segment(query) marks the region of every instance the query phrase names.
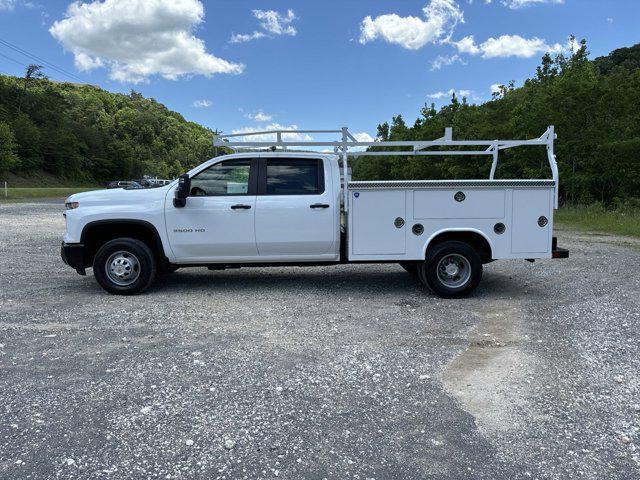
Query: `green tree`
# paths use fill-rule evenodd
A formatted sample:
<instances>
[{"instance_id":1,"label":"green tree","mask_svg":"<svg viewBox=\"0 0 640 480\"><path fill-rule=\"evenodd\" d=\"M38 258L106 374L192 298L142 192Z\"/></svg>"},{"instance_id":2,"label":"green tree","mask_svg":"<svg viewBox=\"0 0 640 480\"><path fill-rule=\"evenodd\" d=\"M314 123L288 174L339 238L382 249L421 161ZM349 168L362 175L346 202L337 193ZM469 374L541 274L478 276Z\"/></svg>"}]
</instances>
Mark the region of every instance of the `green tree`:
<instances>
[{"instance_id":1,"label":"green tree","mask_svg":"<svg viewBox=\"0 0 640 480\"><path fill-rule=\"evenodd\" d=\"M16 153L17 147L13 133L10 126L6 123L0 121L0 173L5 173L15 168L19 165L20 159Z\"/></svg>"},{"instance_id":2,"label":"green tree","mask_svg":"<svg viewBox=\"0 0 640 480\"><path fill-rule=\"evenodd\" d=\"M27 66L25 71L25 75L23 79L23 90L18 105L18 112L21 112L23 102L27 94L28 87L34 80L39 79L47 79L46 75L42 72L43 66L35 64L31 64Z\"/></svg>"}]
</instances>

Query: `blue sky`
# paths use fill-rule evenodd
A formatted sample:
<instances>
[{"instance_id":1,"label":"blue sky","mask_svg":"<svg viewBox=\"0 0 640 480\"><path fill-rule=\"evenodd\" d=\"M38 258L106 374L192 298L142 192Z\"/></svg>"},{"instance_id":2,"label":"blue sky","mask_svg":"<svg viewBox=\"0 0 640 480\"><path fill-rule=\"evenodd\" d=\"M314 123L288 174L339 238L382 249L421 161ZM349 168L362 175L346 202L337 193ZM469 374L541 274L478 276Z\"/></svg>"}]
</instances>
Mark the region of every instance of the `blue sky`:
<instances>
[{"instance_id":1,"label":"blue sky","mask_svg":"<svg viewBox=\"0 0 640 480\"><path fill-rule=\"evenodd\" d=\"M276 124L311 129L349 126L352 131L375 135L376 125L400 112L411 124L425 102L447 103L451 88L464 93L476 104L490 98L492 85L515 80L517 85L533 73L544 51L566 49L569 34L587 39L593 57L640 42L640 0L451 0L393 1L387 0L259 1L221 0L113 0L89 1L70 7L70 0L0 0L0 38L72 74L72 79L50 68L44 69L52 79L89 82L111 91L127 92L132 88L158 100L192 120L227 133ZM0 72L19 76L31 59L0 42Z\"/></svg>"}]
</instances>

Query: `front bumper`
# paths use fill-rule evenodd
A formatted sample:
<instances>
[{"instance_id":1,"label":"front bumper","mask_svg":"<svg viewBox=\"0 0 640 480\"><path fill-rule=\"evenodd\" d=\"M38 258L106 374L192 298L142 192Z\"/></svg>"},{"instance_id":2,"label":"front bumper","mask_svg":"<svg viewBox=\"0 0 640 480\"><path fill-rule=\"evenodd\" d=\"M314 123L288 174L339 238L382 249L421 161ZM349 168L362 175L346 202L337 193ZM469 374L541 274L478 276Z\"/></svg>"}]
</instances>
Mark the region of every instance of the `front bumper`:
<instances>
[{"instance_id":1,"label":"front bumper","mask_svg":"<svg viewBox=\"0 0 640 480\"><path fill-rule=\"evenodd\" d=\"M85 249L83 244L68 244L63 242L61 246L61 256L64 263L73 268L81 275L86 275L85 268Z\"/></svg>"}]
</instances>

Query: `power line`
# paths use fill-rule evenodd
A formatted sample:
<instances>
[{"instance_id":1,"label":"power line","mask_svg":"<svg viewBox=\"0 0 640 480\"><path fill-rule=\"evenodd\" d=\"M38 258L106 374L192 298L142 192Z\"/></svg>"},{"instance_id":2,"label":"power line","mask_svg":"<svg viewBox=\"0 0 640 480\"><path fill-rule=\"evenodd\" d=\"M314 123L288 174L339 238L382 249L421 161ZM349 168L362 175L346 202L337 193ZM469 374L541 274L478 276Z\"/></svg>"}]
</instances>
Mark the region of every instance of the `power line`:
<instances>
[{"instance_id":1,"label":"power line","mask_svg":"<svg viewBox=\"0 0 640 480\"><path fill-rule=\"evenodd\" d=\"M50 62L17 46L7 41L0 38L0 44L1 44L15 51L36 61L38 61L61 74L65 75L77 81L85 83L85 80L78 76L61 68Z\"/></svg>"},{"instance_id":2,"label":"power line","mask_svg":"<svg viewBox=\"0 0 640 480\"><path fill-rule=\"evenodd\" d=\"M4 54L0 52L0 56L1 56L10 61L22 67L25 67L25 65L17 60Z\"/></svg>"},{"instance_id":3,"label":"power line","mask_svg":"<svg viewBox=\"0 0 640 480\"><path fill-rule=\"evenodd\" d=\"M0 38L0 43L18 52L37 61L41 62L60 73L80 81L84 81L83 79L76 75L50 62L15 45L7 41Z\"/></svg>"}]
</instances>

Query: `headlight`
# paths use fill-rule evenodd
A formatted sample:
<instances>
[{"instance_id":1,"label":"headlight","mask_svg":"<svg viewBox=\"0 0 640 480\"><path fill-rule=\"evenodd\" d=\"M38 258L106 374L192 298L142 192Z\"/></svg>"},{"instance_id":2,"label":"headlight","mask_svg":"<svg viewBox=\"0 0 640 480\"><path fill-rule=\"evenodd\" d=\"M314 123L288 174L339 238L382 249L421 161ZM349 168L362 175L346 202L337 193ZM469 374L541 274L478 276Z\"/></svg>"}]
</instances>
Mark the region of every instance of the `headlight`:
<instances>
[{"instance_id":1,"label":"headlight","mask_svg":"<svg viewBox=\"0 0 640 480\"><path fill-rule=\"evenodd\" d=\"M75 209L79 207L79 202L67 202L66 201L65 206L67 210Z\"/></svg>"}]
</instances>

